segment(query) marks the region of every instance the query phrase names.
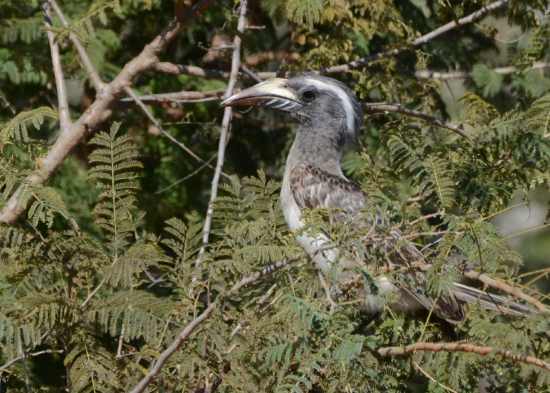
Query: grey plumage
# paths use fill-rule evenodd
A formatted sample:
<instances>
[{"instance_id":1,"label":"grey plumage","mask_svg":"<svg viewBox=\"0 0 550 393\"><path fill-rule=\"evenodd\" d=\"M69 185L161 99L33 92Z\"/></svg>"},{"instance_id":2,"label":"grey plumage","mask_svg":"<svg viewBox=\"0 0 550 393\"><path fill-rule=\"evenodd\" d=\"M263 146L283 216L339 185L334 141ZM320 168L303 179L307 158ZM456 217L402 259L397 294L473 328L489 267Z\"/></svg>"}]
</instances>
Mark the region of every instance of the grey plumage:
<instances>
[{"instance_id":1,"label":"grey plumage","mask_svg":"<svg viewBox=\"0 0 550 393\"><path fill-rule=\"evenodd\" d=\"M324 274L331 276L338 286L346 276L333 271L342 271L344 266L365 266L365 261L354 260L352 251L335 248L326 233L309 233L304 230L303 209L325 208L338 210L334 218L355 225L376 228L382 218L378 216L365 219L360 212L366 207L367 197L359 186L347 179L342 172L340 161L345 150L355 142L362 123L361 107L351 90L341 83L331 78L308 74L289 79L276 79L260 83L225 100L223 105L262 105L287 112L298 121L295 139L287 159L281 193L281 204L285 218L291 230L295 231L297 240ZM451 322L461 321L464 316L464 304L475 302L486 308L509 314L528 314L531 309L500 296L493 295L459 283L452 284L447 292L434 299L427 295L425 272L412 269L403 282L392 282L385 277L377 277L377 293L366 291L365 296L365 308L371 311L379 311L383 306L382 300L386 292L393 292L398 298L391 303L392 307L407 311L424 308ZM421 252L413 245L405 241L397 231L392 231L384 244L375 244L370 247L381 247L394 265L405 265L424 258Z\"/></svg>"}]
</instances>

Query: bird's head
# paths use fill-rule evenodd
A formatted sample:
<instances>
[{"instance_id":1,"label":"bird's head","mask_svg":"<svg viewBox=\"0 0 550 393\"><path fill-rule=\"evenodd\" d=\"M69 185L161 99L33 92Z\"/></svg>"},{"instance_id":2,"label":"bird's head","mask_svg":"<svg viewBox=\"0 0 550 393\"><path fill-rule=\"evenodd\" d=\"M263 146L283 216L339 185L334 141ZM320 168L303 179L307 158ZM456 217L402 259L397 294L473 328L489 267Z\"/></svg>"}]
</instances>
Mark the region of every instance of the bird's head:
<instances>
[{"instance_id":1,"label":"bird's head","mask_svg":"<svg viewBox=\"0 0 550 393\"><path fill-rule=\"evenodd\" d=\"M287 79L283 78L276 78L264 81L229 97L221 103L225 106L261 106L287 112L304 125L303 129L316 133L322 132L327 133L334 133L339 142L344 144L355 140L362 124L362 109L353 92L343 84L335 79L311 74L307 74Z\"/></svg>"}]
</instances>

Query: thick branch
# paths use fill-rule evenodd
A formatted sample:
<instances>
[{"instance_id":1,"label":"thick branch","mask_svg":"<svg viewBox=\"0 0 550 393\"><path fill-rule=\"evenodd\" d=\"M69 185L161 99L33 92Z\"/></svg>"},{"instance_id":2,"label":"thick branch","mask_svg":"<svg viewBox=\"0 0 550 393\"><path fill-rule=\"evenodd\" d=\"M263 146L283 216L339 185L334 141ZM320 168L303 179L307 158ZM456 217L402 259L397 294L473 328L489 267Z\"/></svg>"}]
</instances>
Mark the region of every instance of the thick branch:
<instances>
[{"instance_id":1,"label":"thick branch","mask_svg":"<svg viewBox=\"0 0 550 393\"><path fill-rule=\"evenodd\" d=\"M161 125L143 103L141 99L136 95L130 87L125 87L124 90L129 95L131 100L135 101L139 107L153 124L159 129L162 134L182 149L193 158L204 165L205 162L183 143L178 141L165 131ZM91 61L85 48L76 34L72 33L71 32L70 37L79 54L80 57L98 93L105 86L101 79L97 70ZM68 22L59 6L57 5L56 0L49 0L54 8L62 23L65 27L69 27ZM195 94L200 95L200 93Z\"/></svg>"},{"instance_id":2,"label":"thick branch","mask_svg":"<svg viewBox=\"0 0 550 393\"><path fill-rule=\"evenodd\" d=\"M196 266L199 266L201 262L209 242L210 233L214 210L214 203L217 197L219 182L225 158L225 152L229 136L229 130L232 117L232 107L226 106L224 110L218 147L216 169L212 181L210 198L202 233L202 244L197 257ZM241 52L241 39L240 35L244 32L246 22L247 0L241 0L237 30L239 32L234 36L231 70L228 85L225 93L225 97L230 97L233 93L239 73Z\"/></svg>"},{"instance_id":3,"label":"thick branch","mask_svg":"<svg viewBox=\"0 0 550 393\"><path fill-rule=\"evenodd\" d=\"M515 354L510 351L488 346L482 346L466 343L442 343L420 342L403 347L384 347L377 350L378 354L383 357L396 356L404 356L412 354L418 351L431 352L461 352L474 353L483 356L490 354L497 354L511 361L524 363L536 366L545 370L550 371L550 363L538 358L532 356Z\"/></svg>"},{"instance_id":4,"label":"thick branch","mask_svg":"<svg viewBox=\"0 0 550 393\"><path fill-rule=\"evenodd\" d=\"M163 351L148 372L142 379L129 393L139 393L143 392L159 373L168 360L182 345L201 324L208 319L219 305L218 300L210 304L200 315L184 327L176 337L174 341ZM267 267L261 271L246 277L235 284L226 295L231 295L237 293L240 289L257 281L263 277L287 266L294 261L281 261Z\"/></svg>"},{"instance_id":5,"label":"thick branch","mask_svg":"<svg viewBox=\"0 0 550 393\"><path fill-rule=\"evenodd\" d=\"M70 115L65 82L61 61L58 42L57 43L55 35L51 30L52 24L50 8L48 3L43 3L43 11L44 11L47 36L49 43L55 80L57 93L58 107L60 123L61 135L67 133L71 125Z\"/></svg>"},{"instance_id":6,"label":"thick branch","mask_svg":"<svg viewBox=\"0 0 550 393\"><path fill-rule=\"evenodd\" d=\"M92 104L70 128L69 132L61 135L56 141L45 157L39 160L39 165L10 198L0 213L0 222L7 223L13 223L26 208L26 204L19 201L27 185L41 185L49 178L75 146L86 136L93 132L101 124L112 115L111 106L119 97L127 86L131 85L136 76L152 68L158 61L158 56L176 36L182 27L182 20L173 20L167 28L147 45L140 54L127 63L113 81L105 86ZM190 17L210 0L199 0L188 14Z\"/></svg>"},{"instance_id":7,"label":"thick branch","mask_svg":"<svg viewBox=\"0 0 550 393\"><path fill-rule=\"evenodd\" d=\"M425 113L413 110L408 109L399 104L373 103L366 103L365 106L366 110L370 112L375 112L382 113L391 112L400 113L409 116L413 117L420 118L439 127L445 128L450 130L456 133L465 138L470 139L463 131L462 127L456 125L452 123L447 122Z\"/></svg>"},{"instance_id":8,"label":"thick branch","mask_svg":"<svg viewBox=\"0 0 550 393\"><path fill-rule=\"evenodd\" d=\"M320 73L329 74L347 72L351 70L365 66L379 59L395 56L407 50L416 48L436 38L445 33L462 26L476 21L480 19L490 12L506 6L509 0L498 0L488 5L469 15L454 21L448 23L430 32L419 37L406 46L382 52L344 64L326 68Z\"/></svg>"}]
</instances>

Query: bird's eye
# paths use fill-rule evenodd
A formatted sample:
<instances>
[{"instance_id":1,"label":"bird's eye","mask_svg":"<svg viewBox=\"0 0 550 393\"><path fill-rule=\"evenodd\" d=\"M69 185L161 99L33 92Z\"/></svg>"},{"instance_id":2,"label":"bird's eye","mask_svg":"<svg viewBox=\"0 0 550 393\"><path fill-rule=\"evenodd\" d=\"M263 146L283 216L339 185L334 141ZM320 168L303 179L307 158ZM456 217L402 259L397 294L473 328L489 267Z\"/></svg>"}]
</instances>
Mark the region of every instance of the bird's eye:
<instances>
[{"instance_id":1,"label":"bird's eye","mask_svg":"<svg viewBox=\"0 0 550 393\"><path fill-rule=\"evenodd\" d=\"M304 90L301 95L303 101L307 102L311 102L312 101L316 98L317 94L317 93L315 90L311 89L306 89L308 90Z\"/></svg>"}]
</instances>

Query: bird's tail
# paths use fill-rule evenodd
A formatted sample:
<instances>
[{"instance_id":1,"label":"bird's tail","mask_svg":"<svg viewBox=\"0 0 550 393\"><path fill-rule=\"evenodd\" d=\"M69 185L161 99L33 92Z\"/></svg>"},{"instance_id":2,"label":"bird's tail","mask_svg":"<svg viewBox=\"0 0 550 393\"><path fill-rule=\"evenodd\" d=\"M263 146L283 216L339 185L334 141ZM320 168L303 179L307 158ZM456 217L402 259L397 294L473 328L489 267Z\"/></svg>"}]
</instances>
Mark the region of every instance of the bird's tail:
<instances>
[{"instance_id":1,"label":"bird's tail","mask_svg":"<svg viewBox=\"0 0 550 393\"><path fill-rule=\"evenodd\" d=\"M479 304L482 308L496 311L502 314L521 316L536 314L536 310L528 306L515 302L509 298L493 294L459 283L454 283L451 290L455 298L461 302L471 304Z\"/></svg>"}]
</instances>

